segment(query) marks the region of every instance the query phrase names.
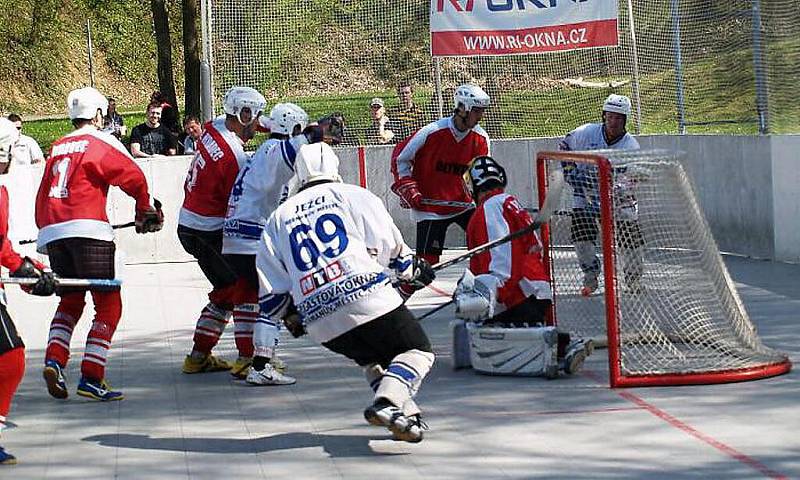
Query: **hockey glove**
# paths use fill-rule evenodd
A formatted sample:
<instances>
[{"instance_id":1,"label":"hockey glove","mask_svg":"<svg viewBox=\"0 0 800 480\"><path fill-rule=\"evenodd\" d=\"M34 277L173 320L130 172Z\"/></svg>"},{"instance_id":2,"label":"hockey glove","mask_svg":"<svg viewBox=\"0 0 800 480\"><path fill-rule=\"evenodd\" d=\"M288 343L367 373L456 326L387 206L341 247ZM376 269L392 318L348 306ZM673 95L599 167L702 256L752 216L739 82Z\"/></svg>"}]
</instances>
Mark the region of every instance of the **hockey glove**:
<instances>
[{"instance_id":1,"label":"hockey glove","mask_svg":"<svg viewBox=\"0 0 800 480\"><path fill-rule=\"evenodd\" d=\"M419 209L422 205L422 195L419 190L417 181L410 177L406 177L398 180L392 184L391 189L394 193L400 197L400 204L402 208L409 209Z\"/></svg>"},{"instance_id":2,"label":"hockey glove","mask_svg":"<svg viewBox=\"0 0 800 480\"><path fill-rule=\"evenodd\" d=\"M161 207L162 206L161 202L156 199L154 202L154 207L150 206L145 210L137 211L135 219L135 231L142 234L160 231L162 229L164 221L164 216Z\"/></svg>"},{"instance_id":3,"label":"hockey glove","mask_svg":"<svg viewBox=\"0 0 800 480\"><path fill-rule=\"evenodd\" d=\"M27 278L36 278L39 280L34 284L29 286L21 287L28 293L39 296L49 296L55 293L56 285L56 281L52 272L46 269L46 266L28 257L24 257L23 262L20 267L11 274L12 277Z\"/></svg>"},{"instance_id":4,"label":"hockey glove","mask_svg":"<svg viewBox=\"0 0 800 480\"><path fill-rule=\"evenodd\" d=\"M295 338L299 338L307 333L305 326L299 314L295 312L287 314L283 319L283 323L291 335Z\"/></svg>"},{"instance_id":5,"label":"hockey glove","mask_svg":"<svg viewBox=\"0 0 800 480\"><path fill-rule=\"evenodd\" d=\"M414 257L413 271L413 275L411 279L398 281L398 288L407 291L413 292L421 289L430 284L435 278L435 273L428 261L421 257Z\"/></svg>"}]
</instances>

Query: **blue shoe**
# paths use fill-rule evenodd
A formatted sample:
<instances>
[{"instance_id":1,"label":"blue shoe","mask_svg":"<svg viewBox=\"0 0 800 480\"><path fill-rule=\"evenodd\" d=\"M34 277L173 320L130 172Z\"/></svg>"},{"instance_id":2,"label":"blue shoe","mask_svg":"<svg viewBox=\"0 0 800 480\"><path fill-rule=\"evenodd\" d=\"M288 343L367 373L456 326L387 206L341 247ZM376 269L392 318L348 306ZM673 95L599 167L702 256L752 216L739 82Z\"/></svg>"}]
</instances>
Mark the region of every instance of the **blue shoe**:
<instances>
[{"instance_id":1,"label":"blue shoe","mask_svg":"<svg viewBox=\"0 0 800 480\"><path fill-rule=\"evenodd\" d=\"M0 448L0 465L13 465L17 464L17 460L14 456L7 452L5 450L1 445Z\"/></svg>"},{"instance_id":2,"label":"blue shoe","mask_svg":"<svg viewBox=\"0 0 800 480\"><path fill-rule=\"evenodd\" d=\"M62 366L54 360L46 360L43 376L47 384L47 388L50 395L58 399L65 399L68 397L68 393Z\"/></svg>"},{"instance_id":3,"label":"blue shoe","mask_svg":"<svg viewBox=\"0 0 800 480\"><path fill-rule=\"evenodd\" d=\"M97 381L92 380L82 377L77 388L77 394L81 396L100 401L112 401L123 400L124 396L122 392L112 390L105 380Z\"/></svg>"}]
</instances>

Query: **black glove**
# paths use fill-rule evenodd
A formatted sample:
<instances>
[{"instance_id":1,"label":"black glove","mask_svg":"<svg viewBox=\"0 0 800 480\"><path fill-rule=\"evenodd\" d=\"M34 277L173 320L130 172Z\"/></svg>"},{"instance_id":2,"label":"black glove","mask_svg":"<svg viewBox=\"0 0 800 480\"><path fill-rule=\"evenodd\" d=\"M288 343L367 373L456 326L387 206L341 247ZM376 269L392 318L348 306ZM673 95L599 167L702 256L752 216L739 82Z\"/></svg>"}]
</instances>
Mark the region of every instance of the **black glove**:
<instances>
[{"instance_id":1,"label":"black glove","mask_svg":"<svg viewBox=\"0 0 800 480\"><path fill-rule=\"evenodd\" d=\"M405 289L409 288L409 287L415 291L423 288L431 283L435 278L435 273L430 263L426 260L424 258L415 256L413 266L413 277L409 280L399 282L400 286L406 285Z\"/></svg>"},{"instance_id":2,"label":"black glove","mask_svg":"<svg viewBox=\"0 0 800 480\"><path fill-rule=\"evenodd\" d=\"M135 219L135 231L138 233L147 233L160 231L163 227L164 219L161 202L156 199L154 201L154 207L150 206L145 210L137 211Z\"/></svg>"},{"instance_id":3,"label":"black glove","mask_svg":"<svg viewBox=\"0 0 800 480\"><path fill-rule=\"evenodd\" d=\"M35 284L22 288L35 296L49 296L55 293L56 285L56 281L52 272L45 270L46 267L42 264L33 260L28 257L24 257L23 262L20 267L11 274L11 277L26 278L37 278L38 280Z\"/></svg>"},{"instance_id":4,"label":"black glove","mask_svg":"<svg viewBox=\"0 0 800 480\"><path fill-rule=\"evenodd\" d=\"M287 329L291 335L295 338L299 338L307 333L305 326L299 314L295 312L296 313L288 313L283 319L284 324Z\"/></svg>"}]
</instances>

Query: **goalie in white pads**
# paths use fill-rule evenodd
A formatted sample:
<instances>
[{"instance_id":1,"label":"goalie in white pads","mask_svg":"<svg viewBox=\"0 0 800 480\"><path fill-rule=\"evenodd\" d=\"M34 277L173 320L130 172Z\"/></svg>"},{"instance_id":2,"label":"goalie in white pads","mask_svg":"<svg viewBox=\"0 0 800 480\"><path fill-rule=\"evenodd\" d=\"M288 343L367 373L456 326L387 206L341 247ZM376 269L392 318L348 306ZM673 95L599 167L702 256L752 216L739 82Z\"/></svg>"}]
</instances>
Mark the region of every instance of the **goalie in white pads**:
<instances>
[{"instance_id":1,"label":"goalie in white pads","mask_svg":"<svg viewBox=\"0 0 800 480\"><path fill-rule=\"evenodd\" d=\"M570 234L583 275L582 296L589 297L599 288L600 263L596 253L596 243L598 235L598 220L600 213L600 201L596 166L565 161L563 168L566 181L573 187L573 208L571 218ZM627 96L612 94L605 100L602 110L602 123L584 124L566 135L559 145L559 150L570 151L601 150L605 149L638 150L640 145L625 129L627 119L631 113L631 101ZM623 262L623 271L628 291L637 292L641 290L640 281L643 271L643 240L638 221L638 205L633 190L634 183L625 175L624 169L615 169L614 184L616 202L614 208Z\"/></svg>"},{"instance_id":2,"label":"goalie in white pads","mask_svg":"<svg viewBox=\"0 0 800 480\"><path fill-rule=\"evenodd\" d=\"M367 380L375 392L373 404L363 413L370 424L388 427L395 439L412 442L421 442L425 426L420 417L420 410L413 398L435 360L428 337L391 284L386 268L393 269L401 282L419 288L431 282L434 275L428 263L413 256L381 200L370 192L358 186L343 184L338 173L339 159L326 143L301 146L294 163L299 191L274 211L267 221L256 261L261 288L260 300L262 311L275 322L286 317L287 328L297 337L306 331L314 340L331 350L346 356L365 368ZM288 312L292 302L296 307L302 322Z\"/></svg>"},{"instance_id":3,"label":"goalie in white pads","mask_svg":"<svg viewBox=\"0 0 800 480\"><path fill-rule=\"evenodd\" d=\"M476 371L487 374L556 377L560 369L569 374L577 372L593 348L591 341L571 340L569 334L544 326L552 304L552 296L549 277L541 258L541 245L536 231L532 232L473 256L470 260L470 267L462 278L454 295L458 317L467 321L466 328L469 338L469 362ZM504 192L507 182L505 170L491 156L480 156L473 161L463 178L478 204L467 228L468 249L474 248L530 226L532 221L529 215L519 204L516 198ZM457 333L465 328L463 322L455 321L454 326L454 357L457 366L466 366L466 342L458 340L467 338Z\"/></svg>"}]
</instances>

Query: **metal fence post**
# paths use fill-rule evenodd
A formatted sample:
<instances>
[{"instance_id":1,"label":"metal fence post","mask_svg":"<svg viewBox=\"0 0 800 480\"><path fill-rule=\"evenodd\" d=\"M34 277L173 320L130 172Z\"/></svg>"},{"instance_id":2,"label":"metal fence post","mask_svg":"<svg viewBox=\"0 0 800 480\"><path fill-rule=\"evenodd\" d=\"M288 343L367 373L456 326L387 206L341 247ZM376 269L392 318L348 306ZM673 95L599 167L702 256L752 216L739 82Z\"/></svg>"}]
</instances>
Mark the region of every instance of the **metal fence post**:
<instances>
[{"instance_id":1,"label":"metal fence post","mask_svg":"<svg viewBox=\"0 0 800 480\"><path fill-rule=\"evenodd\" d=\"M95 82L94 79L93 54L93 50L92 37L91 31L90 20L87 20L86 23L87 43L88 51L88 65L90 80L90 87L94 87Z\"/></svg>"},{"instance_id":2,"label":"metal fence post","mask_svg":"<svg viewBox=\"0 0 800 480\"><path fill-rule=\"evenodd\" d=\"M439 118L443 117L443 111L444 111L442 90L441 77L441 70L440 57L434 57L435 79L435 87L437 95L438 103L438 110Z\"/></svg>"},{"instance_id":3,"label":"metal fence post","mask_svg":"<svg viewBox=\"0 0 800 480\"><path fill-rule=\"evenodd\" d=\"M768 104L767 74L765 60L763 54L763 40L760 7L760 0L753 0L752 9L753 35L753 57L755 78L756 96L756 105L758 117L760 134L764 135L769 133Z\"/></svg>"},{"instance_id":4,"label":"metal fence post","mask_svg":"<svg viewBox=\"0 0 800 480\"><path fill-rule=\"evenodd\" d=\"M680 21L679 4L679 0L671 0L671 12L673 35L673 47L675 59L676 98L678 119L678 134L686 134L685 103L682 63Z\"/></svg>"},{"instance_id":5,"label":"metal fence post","mask_svg":"<svg viewBox=\"0 0 800 480\"><path fill-rule=\"evenodd\" d=\"M633 54L633 93L636 104L637 113L636 118L636 132L637 134L641 133L641 103L639 87L639 75L637 42L635 32L635 26L633 13L632 0L627 0L628 12Z\"/></svg>"},{"instance_id":6,"label":"metal fence post","mask_svg":"<svg viewBox=\"0 0 800 480\"><path fill-rule=\"evenodd\" d=\"M210 121L214 115L213 65L213 58L211 34L211 23L212 19L211 12L211 0L201 0L201 34L202 38L201 43L203 47L201 66L201 108L204 121Z\"/></svg>"}]
</instances>

